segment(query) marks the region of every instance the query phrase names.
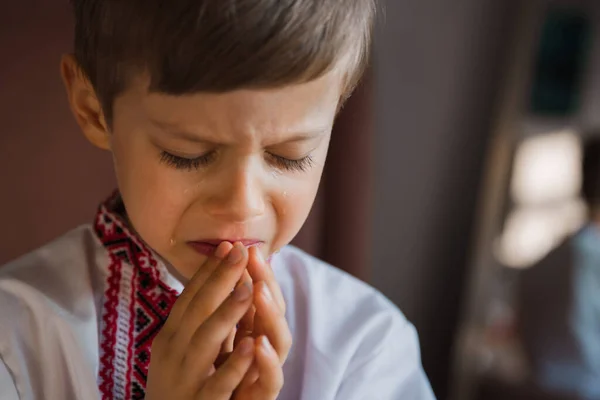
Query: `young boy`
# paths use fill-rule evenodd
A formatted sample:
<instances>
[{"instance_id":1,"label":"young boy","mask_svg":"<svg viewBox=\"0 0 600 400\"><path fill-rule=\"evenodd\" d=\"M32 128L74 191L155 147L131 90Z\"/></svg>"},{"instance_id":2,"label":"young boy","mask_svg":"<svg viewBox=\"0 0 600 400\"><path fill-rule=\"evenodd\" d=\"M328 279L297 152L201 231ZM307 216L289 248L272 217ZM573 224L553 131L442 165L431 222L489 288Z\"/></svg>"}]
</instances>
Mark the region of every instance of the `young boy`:
<instances>
[{"instance_id":1,"label":"young boy","mask_svg":"<svg viewBox=\"0 0 600 400\"><path fill-rule=\"evenodd\" d=\"M416 331L387 299L370 287L288 245L307 217L319 184L335 115L357 82L367 60L374 9L373 0L75 0L75 55L62 58L61 70L72 111L85 136L97 147L112 152L119 190L101 205L92 225L83 226L0 269L0 398L5 399L276 399L326 400L331 399L429 399L434 398L421 366Z\"/></svg>"}]
</instances>

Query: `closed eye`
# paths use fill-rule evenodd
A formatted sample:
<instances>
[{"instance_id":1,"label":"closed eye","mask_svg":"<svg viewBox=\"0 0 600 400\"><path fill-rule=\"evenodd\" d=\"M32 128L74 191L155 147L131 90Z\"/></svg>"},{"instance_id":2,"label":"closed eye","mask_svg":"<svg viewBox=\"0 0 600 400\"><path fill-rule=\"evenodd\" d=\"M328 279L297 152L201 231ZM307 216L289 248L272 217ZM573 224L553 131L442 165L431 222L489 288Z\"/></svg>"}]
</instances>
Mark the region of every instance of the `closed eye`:
<instances>
[{"instance_id":1,"label":"closed eye","mask_svg":"<svg viewBox=\"0 0 600 400\"><path fill-rule=\"evenodd\" d=\"M210 164L216 157L216 151L211 151L201 156L193 158L188 158L175 155L166 151L162 151L160 155L160 161L166 165L179 170L192 171L197 170ZM311 154L299 159L291 159L266 152L266 156L271 164L280 169L293 172L305 172L315 164Z\"/></svg>"},{"instance_id":2,"label":"closed eye","mask_svg":"<svg viewBox=\"0 0 600 400\"><path fill-rule=\"evenodd\" d=\"M165 164L176 169L181 170L185 170L189 171L201 169L199 168L206 166L213 160L216 155L216 151L211 151L201 156L194 158L187 158L174 155L165 151L162 151L160 157L160 161Z\"/></svg>"},{"instance_id":3,"label":"closed eye","mask_svg":"<svg viewBox=\"0 0 600 400\"><path fill-rule=\"evenodd\" d=\"M300 159L291 159L269 153L267 153L267 156L274 165L279 168L283 169L287 171L298 171L305 172L313 166L314 161L311 155L306 156Z\"/></svg>"}]
</instances>

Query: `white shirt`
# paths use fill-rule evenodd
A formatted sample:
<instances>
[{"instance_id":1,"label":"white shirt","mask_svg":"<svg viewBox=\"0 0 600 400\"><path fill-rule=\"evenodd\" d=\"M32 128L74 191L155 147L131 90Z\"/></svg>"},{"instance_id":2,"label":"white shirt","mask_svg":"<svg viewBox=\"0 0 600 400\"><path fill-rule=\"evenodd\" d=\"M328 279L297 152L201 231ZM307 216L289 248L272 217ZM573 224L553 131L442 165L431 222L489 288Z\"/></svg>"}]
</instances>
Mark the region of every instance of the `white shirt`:
<instances>
[{"instance_id":1,"label":"white shirt","mask_svg":"<svg viewBox=\"0 0 600 400\"><path fill-rule=\"evenodd\" d=\"M433 393L421 366L417 334L414 328L391 302L374 289L345 273L291 246L287 246L273 258L272 267L283 292L287 306L286 316L293 338L293 345L284 367L285 384L279 396L280 400L351 400L434 399ZM99 342L102 302L109 255L91 226L82 226L49 244L5 266L0 268L0 400L33 399L99 399L98 379L100 351ZM164 269L161 273L170 286L180 293L183 285Z\"/></svg>"}]
</instances>

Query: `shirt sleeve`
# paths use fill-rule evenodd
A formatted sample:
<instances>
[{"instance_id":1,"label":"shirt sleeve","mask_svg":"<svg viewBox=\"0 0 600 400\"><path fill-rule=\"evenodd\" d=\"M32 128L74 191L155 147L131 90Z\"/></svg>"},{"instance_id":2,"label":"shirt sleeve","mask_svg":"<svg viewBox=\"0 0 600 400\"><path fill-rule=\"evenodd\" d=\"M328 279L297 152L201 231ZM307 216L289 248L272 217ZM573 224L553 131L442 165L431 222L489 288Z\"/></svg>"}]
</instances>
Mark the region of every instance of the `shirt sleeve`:
<instances>
[{"instance_id":1,"label":"shirt sleeve","mask_svg":"<svg viewBox=\"0 0 600 400\"><path fill-rule=\"evenodd\" d=\"M6 365L0 355L0 400L19 400L19 396L17 391L13 377L8 369Z\"/></svg>"},{"instance_id":2,"label":"shirt sleeve","mask_svg":"<svg viewBox=\"0 0 600 400\"><path fill-rule=\"evenodd\" d=\"M401 327L398 323L390 330L385 339L373 354L350 365L335 399L340 400L367 400L371 399L386 400L433 400L435 397L421 365L418 339L415 328L409 322L404 322Z\"/></svg>"}]
</instances>

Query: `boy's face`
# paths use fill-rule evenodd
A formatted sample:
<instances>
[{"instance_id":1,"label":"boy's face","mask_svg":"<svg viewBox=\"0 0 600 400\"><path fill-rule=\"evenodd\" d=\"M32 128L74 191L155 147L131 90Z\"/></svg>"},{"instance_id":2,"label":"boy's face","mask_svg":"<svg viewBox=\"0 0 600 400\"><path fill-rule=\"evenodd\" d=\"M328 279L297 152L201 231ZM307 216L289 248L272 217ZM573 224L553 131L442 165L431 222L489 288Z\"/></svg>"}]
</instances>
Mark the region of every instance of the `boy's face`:
<instances>
[{"instance_id":1,"label":"boy's face","mask_svg":"<svg viewBox=\"0 0 600 400\"><path fill-rule=\"evenodd\" d=\"M309 83L269 90L247 90L218 94L196 94L177 97L146 92L147 81L140 79L114 101L112 129L108 129L89 83L82 77L72 59L63 60L63 73L73 110L87 137L95 144L112 152L119 186L130 221L144 241L171 264L186 278L190 278L220 241L243 240L246 245L259 244L264 256L268 256L290 242L304 223L315 197L324 165L332 127L340 96L341 78L335 72Z\"/></svg>"}]
</instances>

